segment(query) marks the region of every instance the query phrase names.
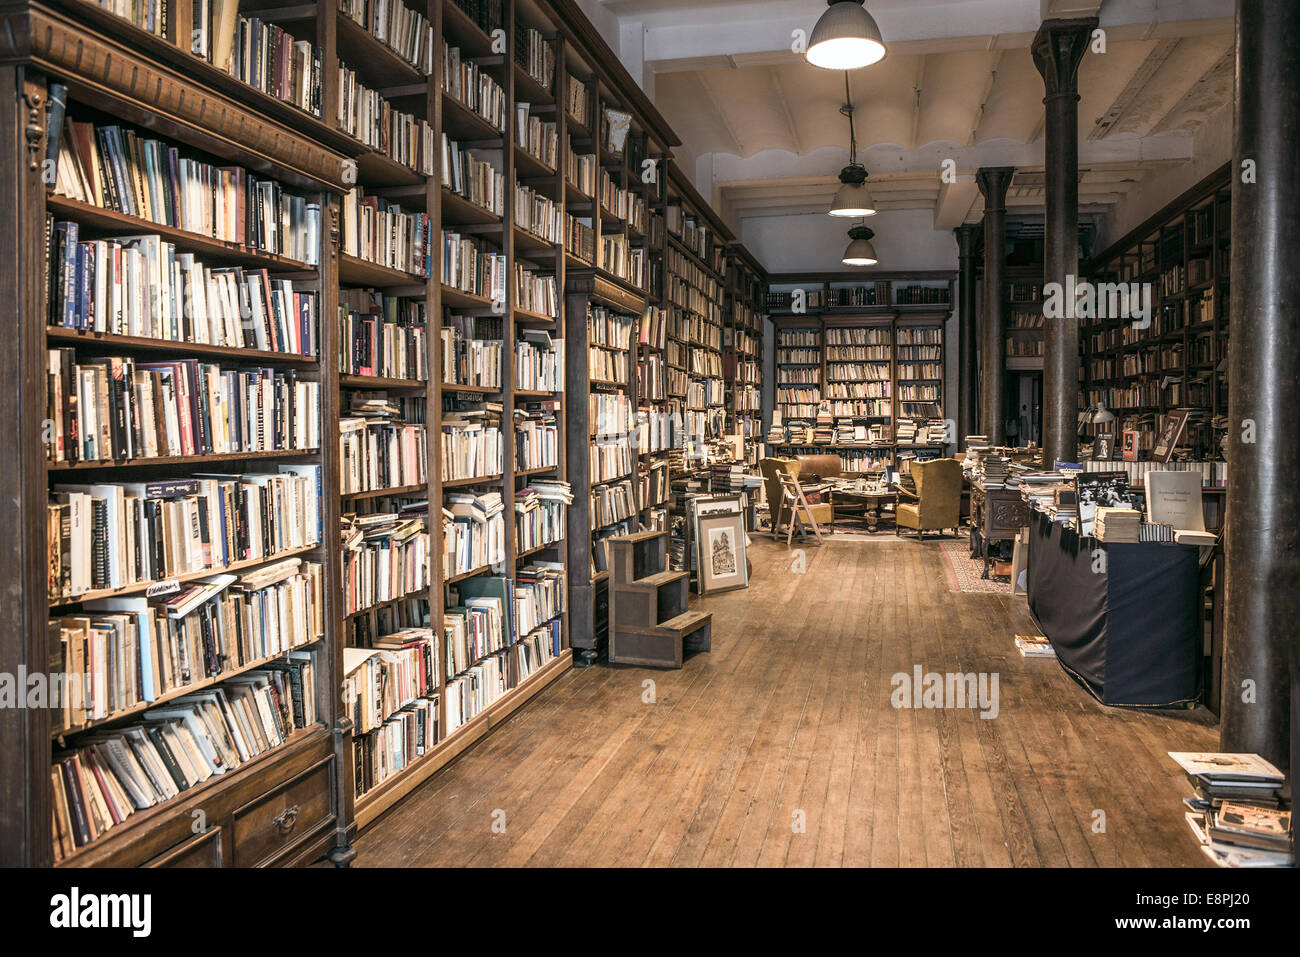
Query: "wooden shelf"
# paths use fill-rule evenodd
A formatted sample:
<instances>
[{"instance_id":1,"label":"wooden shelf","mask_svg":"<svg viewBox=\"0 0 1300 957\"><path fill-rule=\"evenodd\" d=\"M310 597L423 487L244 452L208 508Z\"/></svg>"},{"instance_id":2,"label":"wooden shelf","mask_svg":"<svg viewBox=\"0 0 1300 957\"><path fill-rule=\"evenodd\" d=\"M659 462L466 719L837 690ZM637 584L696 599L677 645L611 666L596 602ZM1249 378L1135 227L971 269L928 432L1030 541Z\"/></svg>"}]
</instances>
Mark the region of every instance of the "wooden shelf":
<instances>
[{"instance_id":1,"label":"wooden shelf","mask_svg":"<svg viewBox=\"0 0 1300 957\"><path fill-rule=\"evenodd\" d=\"M281 450L195 455L188 455L130 459L126 460L97 460L74 463L46 462L46 469L51 472L62 472L178 465L197 467L225 462L313 457L319 455L320 449Z\"/></svg>"},{"instance_id":2,"label":"wooden shelf","mask_svg":"<svg viewBox=\"0 0 1300 957\"><path fill-rule=\"evenodd\" d=\"M341 374L339 378L340 387L370 390L413 390L418 391L426 389L428 385L428 380L416 380L347 374Z\"/></svg>"},{"instance_id":3,"label":"wooden shelf","mask_svg":"<svg viewBox=\"0 0 1300 957\"><path fill-rule=\"evenodd\" d=\"M495 475L471 477L447 480L443 480L441 484L444 489L462 487L483 484L481 485L499 484L504 476L500 473Z\"/></svg>"},{"instance_id":4,"label":"wooden shelf","mask_svg":"<svg viewBox=\"0 0 1300 957\"><path fill-rule=\"evenodd\" d=\"M340 498L343 502L366 500L388 497L401 496L427 495L429 486L424 483L355 492L341 493Z\"/></svg>"},{"instance_id":5,"label":"wooden shelf","mask_svg":"<svg viewBox=\"0 0 1300 957\"><path fill-rule=\"evenodd\" d=\"M317 357L292 353L177 341L70 329L56 326L47 326L46 335L51 344L94 348L98 351L137 352L153 352L174 355L209 357L254 362L261 364L316 366L318 361Z\"/></svg>"},{"instance_id":6,"label":"wooden shelf","mask_svg":"<svg viewBox=\"0 0 1300 957\"><path fill-rule=\"evenodd\" d=\"M340 10L337 14L337 54L341 62L355 72L369 88L381 90L388 87L398 87L427 82L429 78L390 47L375 37L366 29Z\"/></svg>"},{"instance_id":7,"label":"wooden shelf","mask_svg":"<svg viewBox=\"0 0 1300 957\"><path fill-rule=\"evenodd\" d=\"M339 259L339 276L340 282L347 285L372 286L380 288L403 287L423 287L427 281L425 277L369 262L340 252Z\"/></svg>"}]
</instances>

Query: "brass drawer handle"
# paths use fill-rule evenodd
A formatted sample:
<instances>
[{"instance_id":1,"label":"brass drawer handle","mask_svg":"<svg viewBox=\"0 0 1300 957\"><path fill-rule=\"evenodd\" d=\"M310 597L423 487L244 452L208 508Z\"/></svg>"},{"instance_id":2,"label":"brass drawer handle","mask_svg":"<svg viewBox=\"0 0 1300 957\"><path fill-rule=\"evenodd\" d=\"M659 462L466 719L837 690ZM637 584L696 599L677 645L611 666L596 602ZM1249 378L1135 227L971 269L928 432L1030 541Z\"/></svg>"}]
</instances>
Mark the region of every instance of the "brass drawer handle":
<instances>
[{"instance_id":1,"label":"brass drawer handle","mask_svg":"<svg viewBox=\"0 0 1300 957\"><path fill-rule=\"evenodd\" d=\"M283 834L289 833L295 825L299 810L299 805L294 805L281 813L273 822L277 829Z\"/></svg>"}]
</instances>

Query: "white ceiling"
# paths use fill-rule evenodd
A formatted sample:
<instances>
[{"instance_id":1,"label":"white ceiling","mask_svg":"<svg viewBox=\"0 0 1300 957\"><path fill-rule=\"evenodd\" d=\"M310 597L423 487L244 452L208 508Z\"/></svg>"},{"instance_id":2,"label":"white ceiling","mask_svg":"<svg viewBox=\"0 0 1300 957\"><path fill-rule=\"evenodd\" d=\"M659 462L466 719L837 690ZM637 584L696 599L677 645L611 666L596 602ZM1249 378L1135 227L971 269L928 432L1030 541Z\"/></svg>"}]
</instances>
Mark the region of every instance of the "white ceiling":
<instances>
[{"instance_id":1,"label":"white ceiling","mask_svg":"<svg viewBox=\"0 0 1300 957\"><path fill-rule=\"evenodd\" d=\"M849 73L860 159L871 173L869 184L879 209L934 209L936 229L977 219L983 209L971 176L980 166L1009 165L1019 168L1008 203L1029 213L1042 207L1043 86L1028 47L1043 16L1097 15L1105 32L1105 53L1088 52L1079 70L1080 202L1084 212L1106 210L1146 177L1192 159L1193 133L1232 97L1232 0L866 0L890 50L884 62ZM620 57L652 96L684 143L677 153L695 164L697 184L735 222L754 216L792 215L826 208L836 184L836 171L847 162L848 125L838 111L845 100L844 73L813 68L791 49L792 30L810 31L826 4L818 0L601 0L618 21ZM940 163L951 158L959 174L956 182L941 182Z\"/></svg>"}]
</instances>

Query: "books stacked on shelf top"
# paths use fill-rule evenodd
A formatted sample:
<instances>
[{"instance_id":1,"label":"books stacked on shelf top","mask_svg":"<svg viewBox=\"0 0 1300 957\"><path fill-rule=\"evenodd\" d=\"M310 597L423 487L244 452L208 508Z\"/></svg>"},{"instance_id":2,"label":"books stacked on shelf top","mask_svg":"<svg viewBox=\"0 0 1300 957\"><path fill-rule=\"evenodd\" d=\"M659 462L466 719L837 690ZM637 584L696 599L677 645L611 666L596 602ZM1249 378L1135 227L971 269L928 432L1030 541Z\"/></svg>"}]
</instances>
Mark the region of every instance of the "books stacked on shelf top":
<instances>
[{"instance_id":1,"label":"books stacked on shelf top","mask_svg":"<svg viewBox=\"0 0 1300 957\"><path fill-rule=\"evenodd\" d=\"M1102 472L1079 472L1073 477L1077 497L1079 534L1090 536L1094 534L1094 523L1098 507L1121 508L1131 507L1127 473L1120 471Z\"/></svg>"},{"instance_id":2,"label":"books stacked on shelf top","mask_svg":"<svg viewBox=\"0 0 1300 957\"><path fill-rule=\"evenodd\" d=\"M1050 642L1045 636L1037 635L1016 635L1014 639L1017 648L1023 657L1056 657L1056 653Z\"/></svg>"},{"instance_id":3,"label":"books stacked on shelf top","mask_svg":"<svg viewBox=\"0 0 1300 957\"><path fill-rule=\"evenodd\" d=\"M1114 507L1098 507L1094 522L1094 533L1098 540L1110 543L1136 543L1140 541L1141 525L1141 513L1134 508Z\"/></svg>"},{"instance_id":4,"label":"books stacked on shelf top","mask_svg":"<svg viewBox=\"0 0 1300 957\"><path fill-rule=\"evenodd\" d=\"M1269 762L1254 753L1169 752L1170 757L1185 771L1197 795L1184 800L1189 809L1185 816L1205 855L1221 867L1292 866L1294 861L1293 838L1290 809L1284 806L1282 795L1286 777Z\"/></svg>"}]
</instances>

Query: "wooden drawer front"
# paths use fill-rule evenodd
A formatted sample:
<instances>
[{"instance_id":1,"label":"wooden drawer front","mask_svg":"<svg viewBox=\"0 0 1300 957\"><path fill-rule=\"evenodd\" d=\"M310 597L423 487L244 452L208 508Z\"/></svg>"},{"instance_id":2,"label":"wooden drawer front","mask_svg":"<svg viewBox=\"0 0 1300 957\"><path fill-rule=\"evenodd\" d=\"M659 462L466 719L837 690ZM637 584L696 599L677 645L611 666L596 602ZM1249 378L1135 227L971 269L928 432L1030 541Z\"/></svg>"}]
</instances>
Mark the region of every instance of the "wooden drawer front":
<instances>
[{"instance_id":1,"label":"wooden drawer front","mask_svg":"<svg viewBox=\"0 0 1300 957\"><path fill-rule=\"evenodd\" d=\"M330 818L334 811L332 795L333 758L329 757L285 784L247 804L234 813L233 838L235 867L252 867L269 863Z\"/></svg>"},{"instance_id":2,"label":"wooden drawer front","mask_svg":"<svg viewBox=\"0 0 1300 957\"><path fill-rule=\"evenodd\" d=\"M222 866L222 829L217 825L179 844L149 861L143 866L153 868L205 868Z\"/></svg>"}]
</instances>

